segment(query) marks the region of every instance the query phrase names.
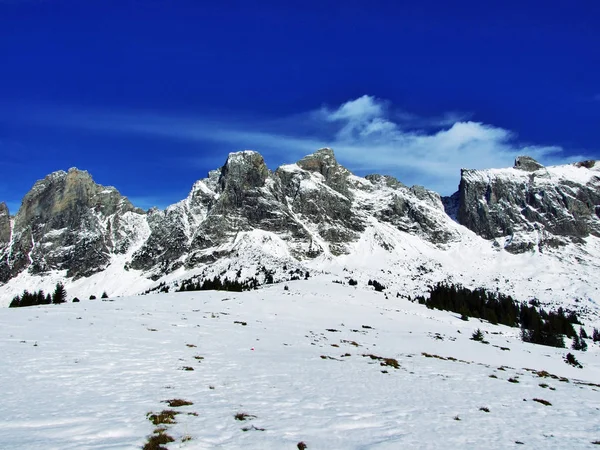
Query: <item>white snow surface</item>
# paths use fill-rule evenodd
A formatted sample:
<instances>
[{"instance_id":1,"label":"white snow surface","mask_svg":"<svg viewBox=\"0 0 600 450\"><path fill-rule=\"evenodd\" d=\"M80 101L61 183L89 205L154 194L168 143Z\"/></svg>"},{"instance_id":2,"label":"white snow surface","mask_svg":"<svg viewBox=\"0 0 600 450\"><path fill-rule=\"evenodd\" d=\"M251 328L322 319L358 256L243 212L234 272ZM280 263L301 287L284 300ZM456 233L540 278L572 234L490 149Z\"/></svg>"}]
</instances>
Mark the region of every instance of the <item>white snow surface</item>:
<instances>
[{"instance_id":1,"label":"white snow surface","mask_svg":"<svg viewBox=\"0 0 600 450\"><path fill-rule=\"evenodd\" d=\"M175 424L164 426L175 441L165 446L170 449L293 449L301 440L310 449L486 448L491 449L524 448L557 449L593 448L592 442L600 439L597 417L600 406L600 349L593 343L587 352L571 351L584 367L578 370L562 361L567 350L521 343L517 329L487 324L478 320L462 321L454 314L432 310L400 298L389 298L362 287L335 284L329 275L289 283L287 292L282 283L245 293L205 292L161 294L14 309L0 309L0 379L4 394L0 409L0 444L5 449L141 449L155 428L145 415L168 409L178 410ZM488 346L468 339L477 327L484 331ZM178 398L194 404L170 409L163 401ZM365 355L396 359L400 367L382 366L382 361ZM256 416L244 422L234 419L237 412ZM531 370L547 372L553 376L541 377ZM533 399L550 401L547 407Z\"/></svg>"}]
</instances>

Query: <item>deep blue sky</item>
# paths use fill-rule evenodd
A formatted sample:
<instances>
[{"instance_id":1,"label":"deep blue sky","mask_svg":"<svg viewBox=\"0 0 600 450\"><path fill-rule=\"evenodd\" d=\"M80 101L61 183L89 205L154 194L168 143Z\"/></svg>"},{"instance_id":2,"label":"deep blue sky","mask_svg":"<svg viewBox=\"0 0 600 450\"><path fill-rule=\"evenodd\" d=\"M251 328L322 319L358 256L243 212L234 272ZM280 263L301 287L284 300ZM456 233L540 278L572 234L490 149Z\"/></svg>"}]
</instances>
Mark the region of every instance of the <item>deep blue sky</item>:
<instances>
[{"instance_id":1,"label":"deep blue sky","mask_svg":"<svg viewBox=\"0 0 600 450\"><path fill-rule=\"evenodd\" d=\"M322 146L333 146L341 163L362 175L374 171L394 174L407 184L420 183L449 195L458 183L458 168L510 165L515 154L531 153L545 163L558 163L583 157L600 159L600 1L546 2L349 1L247 2L184 0L0 0L0 200L6 200L13 214L34 181L53 171L74 166L90 171L98 183L115 186L140 206L167 205L185 197L192 183L223 163L230 151L253 149L261 152L272 170Z\"/></svg>"}]
</instances>

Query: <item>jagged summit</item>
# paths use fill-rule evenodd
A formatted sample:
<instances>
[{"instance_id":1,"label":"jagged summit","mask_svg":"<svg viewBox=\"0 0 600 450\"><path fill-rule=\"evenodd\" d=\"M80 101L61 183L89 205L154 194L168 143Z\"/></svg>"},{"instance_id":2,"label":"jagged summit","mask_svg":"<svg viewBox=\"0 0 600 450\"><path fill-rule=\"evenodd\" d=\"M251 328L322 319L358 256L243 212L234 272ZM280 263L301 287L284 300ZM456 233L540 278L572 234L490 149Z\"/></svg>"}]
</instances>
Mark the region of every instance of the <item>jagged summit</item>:
<instances>
[{"instance_id":1,"label":"jagged summit","mask_svg":"<svg viewBox=\"0 0 600 450\"><path fill-rule=\"evenodd\" d=\"M140 216L142 212L135 207L113 187L107 187L96 184L88 172L72 168L67 171L57 171L36 182L31 190L26 194L10 228L8 247L0 261L0 282L5 282L28 267L32 273L42 273L52 270L66 269L69 277L87 276L104 268L109 263L111 253L124 253L136 233L131 227L129 213ZM2 235L6 235L6 225L0 218L0 226L4 228Z\"/></svg>"}]
</instances>

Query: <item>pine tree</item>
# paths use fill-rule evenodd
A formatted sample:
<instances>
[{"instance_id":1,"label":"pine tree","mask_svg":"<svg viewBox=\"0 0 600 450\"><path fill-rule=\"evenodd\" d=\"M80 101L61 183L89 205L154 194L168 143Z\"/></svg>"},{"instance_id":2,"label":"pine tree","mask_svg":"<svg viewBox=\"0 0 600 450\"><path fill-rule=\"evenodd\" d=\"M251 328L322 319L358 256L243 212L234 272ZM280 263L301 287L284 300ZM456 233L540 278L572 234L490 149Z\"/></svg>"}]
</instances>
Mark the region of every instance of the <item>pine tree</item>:
<instances>
[{"instance_id":1,"label":"pine tree","mask_svg":"<svg viewBox=\"0 0 600 450\"><path fill-rule=\"evenodd\" d=\"M471 340L482 342L484 341L484 336L483 332L479 329L477 329L472 335Z\"/></svg>"},{"instance_id":2,"label":"pine tree","mask_svg":"<svg viewBox=\"0 0 600 450\"><path fill-rule=\"evenodd\" d=\"M587 349L587 344L584 339L577 335L576 334L573 338L572 344L571 348L574 350L586 351Z\"/></svg>"},{"instance_id":3,"label":"pine tree","mask_svg":"<svg viewBox=\"0 0 600 450\"><path fill-rule=\"evenodd\" d=\"M67 294L63 284L59 281L56 285L54 292L52 296L52 303L54 304L58 304L65 303L66 301Z\"/></svg>"}]
</instances>

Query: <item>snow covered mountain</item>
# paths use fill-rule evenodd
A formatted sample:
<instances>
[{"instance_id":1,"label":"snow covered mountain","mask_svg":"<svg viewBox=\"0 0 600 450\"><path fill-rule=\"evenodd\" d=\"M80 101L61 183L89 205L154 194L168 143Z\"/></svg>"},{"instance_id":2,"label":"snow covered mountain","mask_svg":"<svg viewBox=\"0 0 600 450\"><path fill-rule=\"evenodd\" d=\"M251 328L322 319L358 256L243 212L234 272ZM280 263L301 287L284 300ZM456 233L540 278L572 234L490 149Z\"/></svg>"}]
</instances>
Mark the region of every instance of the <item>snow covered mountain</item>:
<instances>
[{"instance_id":1,"label":"snow covered mountain","mask_svg":"<svg viewBox=\"0 0 600 450\"><path fill-rule=\"evenodd\" d=\"M494 288L523 300L535 297L545 302L578 303L586 311L598 313L600 279L595 276L600 264L600 172L595 162L544 168L529 158L518 158L515 168L483 171L463 170L458 194L446 199L420 186L407 187L392 177L375 175L359 178L337 163L332 149L322 149L295 163L270 171L259 153L248 151L230 154L224 166L195 183L187 198L163 210L152 209L146 213L136 208L114 188L97 185L88 173L73 169L54 173L34 184L15 217L10 217L4 204L0 207L0 301L5 305L24 289L49 289L59 280L65 281L69 295L88 296L106 291L111 295L137 294L163 284L177 286L183 279L219 276L242 281L250 279L282 281L297 278L299 273L326 273L338 277L353 278L362 283L375 278L399 295L412 295L426 291L429 284L444 280L472 287Z\"/></svg>"},{"instance_id":2,"label":"snow covered mountain","mask_svg":"<svg viewBox=\"0 0 600 450\"><path fill-rule=\"evenodd\" d=\"M462 170L459 195L458 221L486 239L494 239L507 250L515 253L564 245L570 242L582 243L587 236L600 236L600 166L593 161L585 161L572 165L545 167L528 157L518 157L512 169L478 170Z\"/></svg>"}]
</instances>

